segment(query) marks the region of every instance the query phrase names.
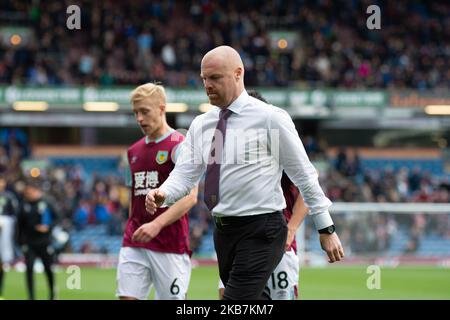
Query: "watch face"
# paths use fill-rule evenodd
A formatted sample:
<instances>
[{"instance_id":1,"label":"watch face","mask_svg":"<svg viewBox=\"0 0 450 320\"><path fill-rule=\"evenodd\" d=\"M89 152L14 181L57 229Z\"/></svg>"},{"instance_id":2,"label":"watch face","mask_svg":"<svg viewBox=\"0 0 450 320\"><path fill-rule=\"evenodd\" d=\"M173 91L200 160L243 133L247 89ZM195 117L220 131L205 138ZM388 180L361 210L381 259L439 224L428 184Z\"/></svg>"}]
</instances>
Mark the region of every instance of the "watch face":
<instances>
[{"instance_id":1,"label":"watch face","mask_svg":"<svg viewBox=\"0 0 450 320\"><path fill-rule=\"evenodd\" d=\"M330 226L323 229L319 230L319 233L324 234L331 234L335 232L335 226L333 225Z\"/></svg>"}]
</instances>

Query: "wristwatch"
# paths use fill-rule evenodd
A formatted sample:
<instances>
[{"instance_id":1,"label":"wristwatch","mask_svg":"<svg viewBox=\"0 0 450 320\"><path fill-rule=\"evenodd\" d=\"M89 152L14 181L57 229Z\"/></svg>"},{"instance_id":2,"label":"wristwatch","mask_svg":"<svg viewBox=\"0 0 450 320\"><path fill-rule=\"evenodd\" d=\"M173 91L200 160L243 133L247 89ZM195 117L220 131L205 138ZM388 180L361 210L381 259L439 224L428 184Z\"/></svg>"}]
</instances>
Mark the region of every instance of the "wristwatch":
<instances>
[{"instance_id":1,"label":"wristwatch","mask_svg":"<svg viewBox=\"0 0 450 320\"><path fill-rule=\"evenodd\" d=\"M327 227L322 229L318 230L319 234L333 234L335 231L335 225L331 225Z\"/></svg>"}]
</instances>

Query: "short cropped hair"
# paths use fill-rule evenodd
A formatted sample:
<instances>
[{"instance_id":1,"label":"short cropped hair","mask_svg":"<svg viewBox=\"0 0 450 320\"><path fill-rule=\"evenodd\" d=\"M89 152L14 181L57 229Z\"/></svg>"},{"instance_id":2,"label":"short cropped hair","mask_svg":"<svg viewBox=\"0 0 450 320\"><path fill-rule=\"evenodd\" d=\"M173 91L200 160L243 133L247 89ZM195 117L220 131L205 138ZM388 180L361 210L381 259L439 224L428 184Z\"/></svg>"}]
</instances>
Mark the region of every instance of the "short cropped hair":
<instances>
[{"instance_id":1,"label":"short cropped hair","mask_svg":"<svg viewBox=\"0 0 450 320\"><path fill-rule=\"evenodd\" d=\"M161 85L153 83L148 83L141 85L134 89L131 93L130 100L132 104L133 104L144 99L148 97L152 97L159 100L158 102L164 104L166 103L166 95L164 87Z\"/></svg>"}]
</instances>

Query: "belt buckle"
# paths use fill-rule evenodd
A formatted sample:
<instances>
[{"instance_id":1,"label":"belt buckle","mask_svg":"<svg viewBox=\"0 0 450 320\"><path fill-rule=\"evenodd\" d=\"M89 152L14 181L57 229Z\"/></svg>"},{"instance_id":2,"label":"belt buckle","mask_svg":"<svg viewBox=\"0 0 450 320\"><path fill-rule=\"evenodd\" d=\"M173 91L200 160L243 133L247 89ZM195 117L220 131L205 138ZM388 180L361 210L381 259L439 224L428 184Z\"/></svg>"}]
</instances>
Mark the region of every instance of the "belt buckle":
<instances>
[{"instance_id":1,"label":"belt buckle","mask_svg":"<svg viewBox=\"0 0 450 320\"><path fill-rule=\"evenodd\" d=\"M229 224L227 224L223 223L222 217L216 216L215 219L217 225L224 226Z\"/></svg>"}]
</instances>

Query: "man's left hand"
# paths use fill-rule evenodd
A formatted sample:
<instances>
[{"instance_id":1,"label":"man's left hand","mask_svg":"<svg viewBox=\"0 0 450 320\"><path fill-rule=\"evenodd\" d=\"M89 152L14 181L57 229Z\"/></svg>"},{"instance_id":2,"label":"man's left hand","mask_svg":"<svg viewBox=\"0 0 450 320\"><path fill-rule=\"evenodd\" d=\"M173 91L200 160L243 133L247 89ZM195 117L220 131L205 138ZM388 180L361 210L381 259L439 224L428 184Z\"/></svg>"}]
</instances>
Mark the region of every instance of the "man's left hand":
<instances>
[{"instance_id":1,"label":"man's left hand","mask_svg":"<svg viewBox=\"0 0 450 320\"><path fill-rule=\"evenodd\" d=\"M330 234L320 234L320 241L322 249L326 252L329 258L328 262L331 263L335 263L333 262L339 261L344 258L344 251L339 238L335 231L334 233Z\"/></svg>"}]
</instances>

